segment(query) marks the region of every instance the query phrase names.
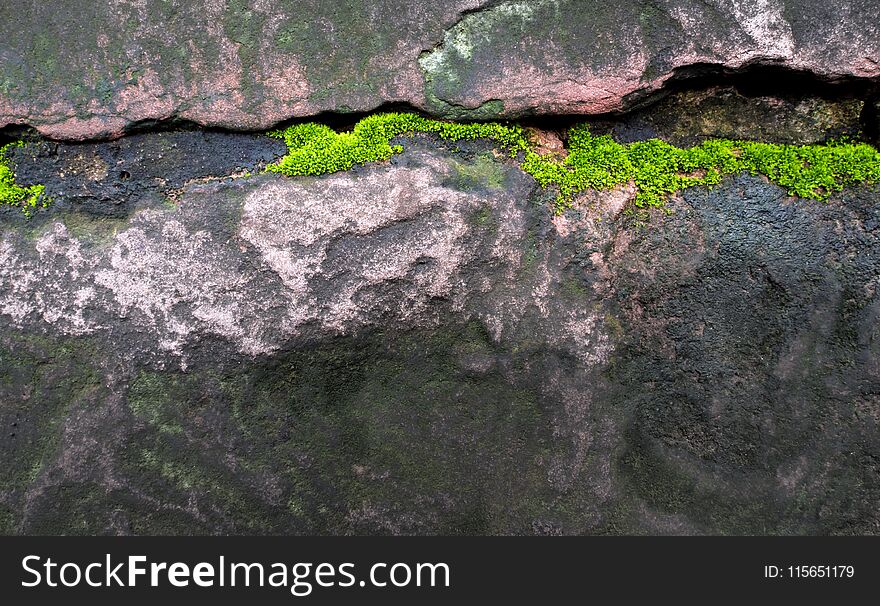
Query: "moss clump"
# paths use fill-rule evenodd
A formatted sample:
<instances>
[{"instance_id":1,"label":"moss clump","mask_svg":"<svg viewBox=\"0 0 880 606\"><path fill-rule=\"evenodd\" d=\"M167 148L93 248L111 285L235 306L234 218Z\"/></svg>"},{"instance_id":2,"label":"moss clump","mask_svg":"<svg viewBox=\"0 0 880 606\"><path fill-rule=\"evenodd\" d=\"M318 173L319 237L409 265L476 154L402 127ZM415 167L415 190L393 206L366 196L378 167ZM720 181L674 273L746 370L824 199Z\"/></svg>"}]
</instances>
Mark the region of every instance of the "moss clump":
<instances>
[{"instance_id":1,"label":"moss clump","mask_svg":"<svg viewBox=\"0 0 880 606\"><path fill-rule=\"evenodd\" d=\"M6 153L9 148L23 146L24 142L18 141L0 147L0 205L19 206L25 214L29 216L34 208L39 204L44 207L48 205L48 201L44 196L46 188L42 185L35 185L23 187L16 184L14 171L7 165Z\"/></svg>"},{"instance_id":2,"label":"moss clump","mask_svg":"<svg viewBox=\"0 0 880 606\"><path fill-rule=\"evenodd\" d=\"M512 156L531 149L522 128L494 123L454 123L428 119L414 114L388 113L369 116L359 121L350 132L338 133L326 126L314 123L308 123L292 126L282 131L272 131L270 135L284 140L288 147L288 153L276 163L268 166L267 170L291 176L318 175L346 170L357 164L386 160L396 153L402 152L402 146L390 144L392 138L402 135L416 133L433 133L444 139L453 141L486 138L491 139L510 151Z\"/></svg>"},{"instance_id":3,"label":"moss clump","mask_svg":"<svg viewBox=\"0 0 880 606\"><path fill-rule=\"evenodd\" d=\"M825 145L785 145L746 141L715 139L687 149L682 149L656 139L624 145L616 142L609 136L593 136L583 125L571 131L569 143L570 154L562 161L528 151L523 166L542 186L557 185L560 190L559 204L564 205L575 194L586 189L605 189L631 181L637 186L636 206L663 206L668 195L696 185L710 186L718 184L724 175L742 172L764 175L773 182L787 189L790 195L821 200L851 184L880 181L880 153L870 145L862 143L833 142Z\"/></svg>"},{"instance_id":4,"label":"moss clump","mask_svg":"<svg viewBox=\"0 0 880 606\"><path fill-rule=\"evenodd\" d=\"M494 123L457 124L424 118L414 114L386 113L363 118L350 132L338 133L326 126L314 123L299 124L269 135L285 140L289 152L266 170L287 175L318 175L346 170L357 164L385 160L402 151L402 147L389 143L395 136L416 133L432 133L450 141L485 138L493 140L513 157L520 156L522 169L533 176L542 187L558 187L557 206L562 209L569 205L575 194L588 189L608 189L632 181L637 189L635 206L663 206L668 195L696 185L710 186L718 184L724 175L742 172L764 175L794 196L821 200L851 184L880 181L880 152L868 144L839 141L823 145L800 146L717 139L684 150L657 139L629 144L617 143L609 135L593 136L585 125L573 128L569 135L569 154L564 160L553 154L538 154L521 127Z\"/></svg>"}]
</instances>

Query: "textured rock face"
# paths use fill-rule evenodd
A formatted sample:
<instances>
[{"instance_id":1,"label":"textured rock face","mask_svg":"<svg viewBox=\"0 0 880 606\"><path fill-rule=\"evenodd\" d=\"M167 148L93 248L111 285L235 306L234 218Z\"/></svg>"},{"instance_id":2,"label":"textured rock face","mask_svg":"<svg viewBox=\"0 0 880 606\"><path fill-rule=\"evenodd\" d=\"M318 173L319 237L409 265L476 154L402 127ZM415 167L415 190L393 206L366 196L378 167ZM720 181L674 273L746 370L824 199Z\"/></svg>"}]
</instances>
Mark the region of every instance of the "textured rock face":
<instances>
[{"instance_id":1,"label":"textured rock face","mask_svg":"<svg viewBox=\"0 0 880 606\"><path fill-rule=\"evenodd\" d=\"M177 202L163 201L148 168L123 180L132 199L98 213L94 200L122 183L116 163L183 146L198 134L170 133L90 146L38 147L37 161L20 151L19 174L33 174L50 154L65 177L53 185L77 194L27 222L9 210L0 215L0 450L0 528L7 532L124 533L877 533L880 527L878 312L880 189L865 186L846 190L826 204L794 200L760 178L740 175L711 190L689 189L664 212L641 218L623 212L630 189L587 195L561 217L548 211L554 196L483 143L446 145L418 136L392 162L320 178L290 179L275 175L205 181L205 173L257 167L267 154L252 136L236 136L241 158L213 169L197 162L171 179ZM228 140L200 139L207 155Z\"/></svg>"},{"instance_id":2,"label":"textured rock face","mask_svg":"<svg viewBox=\"0 0 880 606\"><path fill-rule=\"evenodd\" d=\"M808 0L608 2L597 0L534 0L430 2L360 2L229 0L117 0L83 11L80 1L62 0L48 4L14 0L0 5L0 125L27 124L54 138L75 140L118 135L135 124L174 119L238 129L265 129L285 119L328 111L365 111L391 102L405 102L440 116L492 117L555 113L602 113L624 109L658 88L680 70L702 65L735 70L751 64L772 64L830 79L880 77L880 4L874 0L835 2Z\"/></svg>"},{"instance_id":3,"label":"textured rock face","mask_svg":"<svg viewBox=\"0 0 880 606\"><path fill-rule=\"evenodd\" d=\"M80 2L8 2L0 6L0 126L27 124L60 141L33 138L3 153L20 184L42 184L53 205L27 218L15 207L0 208L0 533L116 534L269 533L281 534L880 533L880 204L880 184L847 188L824 203L793 199L761 176L733 175L712 189L690 188L651 213L633 208L634 186L580 194L562 215L552 212L557 198L486 141L444 142L426 135L398 138L406 151L384 162L322 177L290 178L261 171L286 151L283 143L260 134L185 128L86 142L173 120L247 131L326 111L349 114L399 102L448 118L522 117L540 151L566 155L567 128L575 119L625 142L657 137L683 147L721 136L806 145L842 136L880 141L877 93L880 76L880 3L770 0L557 1L357 2L118 0L84 12Z\"/></svg>"},{"instance_id":4,"label":"textured rock face","mask_svg":"<svg viewBox=\"0 0 880 606\"><path fill-rule=\"evenodd\" d=\"M29 247L20 233L4 241L0 263L4 286L0 306L17 324L48 323L65 335L84 335L119 330L147 335L144 351L182 356L189 341L205 333L232 340L241 354L269 354L305 334L348 334L385 321L403 326L434 327L445 312L474 308L473 298L517 277L528 227L522 204L533 185L525 175L493 163L486 178L501 180L488 192L460 192L442 184L456 178L457 165L427 154L417 157L418 166L394 167L360 176L339 175L311 182L256 177L237 184L195 186L188 190L177 211L166 207L145 209L117 227L111 241L90 249L62 222L51 222ZM504 297L505 313L491 300L480 305L479 317L498 335L521 315L527 302L543 306L547 315L555 303L539 291L550 278L542 274ZM590 310L572 310L564 322L587 341L597 320ZM592 354L584 342L581 357L602 356L600 347ZM559 340L571 337L560 329ZM595 339L608 341L598 331Z\"/></svg>"},{"instance_id":5,"label":"textured rock face","mask_svg":"<svg viewBox=\"0 0 880 606\"><path fill-rule=\"evenodd\" d=\"M683 147L695 145L712 138L745 139L798 145L821 143L831 138L857 136L867 130L865 123L866 110L864 98L844 95L829 100L795 94L785 99L777 95L744 94L729 85L701 90L686 90L673 93L642 111L634 111L611 120L595 119L593 127L594 132L609 132L619 141L630 142L655 137Z\"/></svg>"}]
</instances>

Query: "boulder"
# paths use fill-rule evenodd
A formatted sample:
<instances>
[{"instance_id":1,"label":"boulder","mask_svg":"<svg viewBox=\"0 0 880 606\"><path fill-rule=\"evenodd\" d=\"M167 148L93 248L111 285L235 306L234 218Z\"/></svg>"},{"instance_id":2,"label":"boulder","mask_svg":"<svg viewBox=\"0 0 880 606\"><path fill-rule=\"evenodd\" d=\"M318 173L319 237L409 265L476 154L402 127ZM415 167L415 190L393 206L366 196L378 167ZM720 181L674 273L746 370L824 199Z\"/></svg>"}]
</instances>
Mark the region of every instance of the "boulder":
<instances>
[{"instance_id":1,"label":"boulder","mask_svg":"<svg viewBox=\"0 0 880 606\"><path fill-rule=\"evenodd\" d=\"M26 124L55 139L81 140L119 136L130 129L173 120L238 130L263 130L288 119L326 112L362 112L389 104L405 104L447 118L500 118L555 114L601 114L624 110L662 88L669 81L695 70L742 70L767 64L829 81L877 79L880 74L880 4L875 0L853 0L845 3L816 0L664 0L659 2L586 0L456 0L452 2L405 2L398 0L363 2L228 0L148 0L107 2L86 11L74 0L40 3L12 0L0 8L0 125Z\"/></svg>"},{"instance_id":2,"label":"boulder","mask_svg":"<svg viewBox=\"0 0 880 606\"><path fill-rule=\"evenodd\" d=\"M324 177L237 176L259 166L277 143L265 137L184 133L145 135L90 146L40 143L38 155L16 150L20 174L48 164L75 195L27 220L11 208L0 214L0 456L0 530L6 533L165 534L283 534L876 533L878 526L880 425L877 278L880 261L880 189L866 185L846 189L826 203L793 199L758 176L735 175L714 189L691 188L647 216L627 211L631 188L582 194L565 214L552 213L553 196L485 142L443 143L422 135L402 140L406 151L390 161ZM186 150L191 161L167 176L175 197L167 198L148 167L120 178L132 158L156 157L159 149ZM118 205L87 200L111 191L117 182L130 196ZM240 151L225 163L207 159L220 149Z\"/></svg>"}]
</instances>

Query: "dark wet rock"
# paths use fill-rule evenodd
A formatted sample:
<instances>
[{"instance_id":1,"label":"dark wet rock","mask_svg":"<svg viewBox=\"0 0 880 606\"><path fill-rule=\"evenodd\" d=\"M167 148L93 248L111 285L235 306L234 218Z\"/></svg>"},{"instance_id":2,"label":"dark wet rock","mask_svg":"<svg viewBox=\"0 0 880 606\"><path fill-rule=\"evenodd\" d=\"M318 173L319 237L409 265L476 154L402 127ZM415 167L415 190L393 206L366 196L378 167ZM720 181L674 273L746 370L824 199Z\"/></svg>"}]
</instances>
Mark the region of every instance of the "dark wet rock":
<instances>
[{"instance_id":1,"label":"dark wet rock","mask_svg":"<svg viewBox=\"0 0 880 606\"><path fill-rule=\"evenodd\" d=\"M865 102L862 98L843 96L829 99L811 95L786 95L785 87L776 88L777 95L745 95L733 87L712 88L677 92L645 108L605 122L595 120L593 131L599 133L609 132L622 143L655 138L660 138L678 146L691 146L713 138L743 139L800 145L822 143L830 139L861 136L864 130L863 117Z\"/></svg>"},{"instance_id":2,"label":"dark wet rock","mask_svg":"<svg viewBox=\"0 0 880 606\"><path fill-rule=\"evenodd\" d=\"M878 322L877 279L880 260L880 189L848 188L825 204L793 199L759 177L735 176L713 190L691 189L649 218L624 212L631 190L587 194L562 217L549 211L554 196L481 142L455 146L416 136L392 162L319 178L288 179L277 175L189 183L174 204L133 203L107 227L88 204L40 211L30 223L0 223L0 427L4 467L0 474L0 529L15 533L787 533L874 534L880 529ZM92 157L104 158L114 147L95 146ZM79 184L94 168L67 177Z\"/></svg>"},{"instance_id":3,"label":"dark wet rock","mask_svg":"<svg viewBox=\"0 0 880 606\"><path fill-rule=\"evenodd\" d=\"M118 217L128 216L134 208L157 204L165 200L175 200L184 185L196 182L238 177L260 170L283 154L287 148L282 142L263 135L192 130L136 134L113 141L100 143L63 144L46 140L34 140L25 147L11 148L7 154L20 182L43 184L56 212L71 210L87 211L91 215ZM5 209L0 212L8 220L17 213L17 209Z\"/></svg>"},{"instance_id":4,"label":"dark wet rock","mask_svg":"<svg viewBox=\"0 0 880 606\"><path fill-rule=\"evenodd\" d=\"M717 532L830 532L869 534L878 532L877 432L877 351L872 337L877 321L876 282L880 260L875 242L878 216L876 189L856 189L825 205L796 201L755 179L740 176L716 191L689 191L670 217L657 216L657 230L644 231L615 250L622 313L637 330L619 352L618 378L624 387L622 398L634 410L619 468L646 503L668 512L691 511L691 520ZM756 519L775 519L773 526L762 530L753 524Z\"/></svg>"},{"instance_id":5,"label":"dark wet rock","mask_svg":"<svg viewBox=\"0 0 880 606\"><path fill-rule=\"evenodd\" d=\"M731 71L769 64L826 80L876 80L880 74L880 36L877 0L830 2L822 0L665 0L658 2L588 0L460 0L453 2L364 2L220 0L197 2L158 0L106 3L86 11L74 0L40 3L16 0L0 6L0 124L29 124L52 138L80 140L118 135L131 128L170 119L235 129L264 129L288 118L327 112L367 111L386 104L405 103L441 116L479 118L541 114L600 114L627 108L698 66Z\"/></svg>"}]
</instances>

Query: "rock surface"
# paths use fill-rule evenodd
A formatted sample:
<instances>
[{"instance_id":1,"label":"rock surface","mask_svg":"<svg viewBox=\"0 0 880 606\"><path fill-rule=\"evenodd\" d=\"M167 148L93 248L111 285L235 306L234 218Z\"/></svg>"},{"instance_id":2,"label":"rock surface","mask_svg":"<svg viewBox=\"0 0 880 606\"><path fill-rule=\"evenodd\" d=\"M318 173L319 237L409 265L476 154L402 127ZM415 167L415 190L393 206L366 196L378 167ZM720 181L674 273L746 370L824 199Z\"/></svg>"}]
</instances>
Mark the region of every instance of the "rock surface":
<instances>
[{"instance_id":1,"label":"rock surface","mask_svg":"<svg viewBox=\"0 0 880 606\"><path fill-rule=\"evenodd\" d=\"M13 0L0 6L0 126L26 123L51 138L77 140L117 136L136 126L173 119L235 129L266 129L286 119L326 112L366 111L389 103L405 103L444 117L511 117L535 114L599 114L625 109L663 86L670 78L696 68L739 70L751 65L775 65L831 80L880 78L880 3L876 0L829 2L822 0L677 0L608 2L601 0L457 0L452 2L237 0L116 0L86 11L74 0L40 3Z\"/></svg>"},{"instance_id":2,"label":"rock surface","mask_svg":"<svg viewBox=\"0 0 880 606\"><path fill-rule=\"evenodd\" d=\"M767 142L800 145L822 143L830 139L842 137L855 137L865 133L866 103L862 97L842 95L836 98L825 99L793 92L788 96L753 94L743 94L730 85L699 90L676 91L643 110L636 110L614 119L594 119L591 124L593 133L611 133L616 140L626 143L654 138L659 138L681 147L689 147L714 138L755 140Z\"/></svg>"},{"instance_id":3,"label":"rock surface","mask_svg":"<svg viewBox=\"0 0 880 606\"><path fill-rule=\"evenodd\" d=\"M563 154L568 125L581 120L623 142L658 137L684 147L717 136L807 145L842 136L880 140L878 1L691 0L459 0L444 3L227 0L116 0L86 12L74 1L16 2L0 5L0 126L28 125L59 141L32 138L6 152L18 182L43 185L54 203L27 219L16 207L0 209L0 533L127 534L623 534L879 534L880 525L880 184L847 188L824 203L793 199L760 176L733 175L713 189L686 189L663 210L632 212L632 187L582 194L564 214L553 214L556 196L483 140L451 144L423 135L400 139L404 154L341 174L293 179L261 171L284 152L283 143L252 132L295 117L355 113L400 103L446 118L521 118L542 151Z\"/></svg>"},{"instance_id":4,"label":"rock surface","mask_svg":"<svg viewBox=\"0 0 880 606\"><path fill-rule=\"evenodd\" d=\"M757 176L734 176L715 189L690 189L648 218L624 213L630 189L585 195L562 217L549 212L554 196L482 142L452 145L417 136L391 162L318 178L220 178L264 163L275 142L242 134L218 141L191 133L169 133L88 146L42 144L15 151L19 174L54 170L50 186L76 193L27 222L12 210L0 212L0 457L0 530L15 533L525 533L798 533L874 534L880 532L880 371L879 340L880 211L878 186L847 189L824 204L794 199ZM196 158L168 178L176 197L167 201L149 166L121 180L116 165L181 147ZM122 182L131 196L107 212L96 200ZM234 159L209 165L196 152L212 155L218 145L241 151Z\"/></svg>"}]
</instances>

